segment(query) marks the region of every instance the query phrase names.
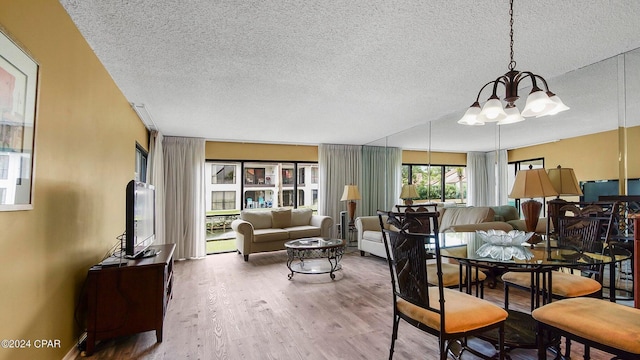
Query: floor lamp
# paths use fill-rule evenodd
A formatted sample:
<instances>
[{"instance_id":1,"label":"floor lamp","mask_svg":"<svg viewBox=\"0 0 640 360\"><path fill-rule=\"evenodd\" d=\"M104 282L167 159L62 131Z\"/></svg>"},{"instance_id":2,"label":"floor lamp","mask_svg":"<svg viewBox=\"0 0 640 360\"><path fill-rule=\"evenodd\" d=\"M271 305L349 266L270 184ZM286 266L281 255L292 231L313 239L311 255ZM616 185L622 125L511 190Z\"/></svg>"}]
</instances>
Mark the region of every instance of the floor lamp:
<instances>
[{"instance_id":1,"label":"floor lamp","mask_svg":"<svg viewBox=\"0 0 640 360\"><path fill-rule=\"evenodd\" d=\"M531 164L528 170L521 170L517 172L513 187L509 196L510 198L519 199L528 198L529 200L522 202L521 206L525 221L527 232L535 232L542 207L542 203L533 199L541 197L556 196L557 193L552 184L547 173L544 169L532 169ZM540 242L540 236L536 234L530 240L531 243L535 243Z\"/></svg>"},{"instance_id":2,"label":"floor lamp","mask_svg":"<svg viewBox=\"0 0 640 360\"><path fill-rule=\"evenodd\" d=\"M349 226L352 227L354 226L354 219L356 207L356 203L355 200L360 200L361 198L357 185L345 185L341 200L339 201L348 201L347 206L349 217Z\"/></svg>"}]
</instances>

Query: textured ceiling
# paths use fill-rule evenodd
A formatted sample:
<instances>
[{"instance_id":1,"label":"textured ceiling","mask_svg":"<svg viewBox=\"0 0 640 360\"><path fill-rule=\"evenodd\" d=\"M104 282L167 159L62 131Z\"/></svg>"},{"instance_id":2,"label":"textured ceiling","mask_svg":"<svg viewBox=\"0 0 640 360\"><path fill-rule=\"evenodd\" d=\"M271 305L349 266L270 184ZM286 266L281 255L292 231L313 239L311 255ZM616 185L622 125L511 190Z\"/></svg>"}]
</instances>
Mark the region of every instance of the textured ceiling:
<instances>
[{"instance_id":1,"label":"textured ceiling","mask_svg":"<svg viewBox=\"0 0 640 360\"><path fill-rule=\"evenodd\" d=\"M408 148L427 148L428 123L432 121L431 149L449 151L491 150L498 144L503 148L549 141L617 127L617 116L605 122L601 116L617 110L616 58L582 69L621 53L640 47L640 1L558 0L516 1L514 6L515 68L534 72L547 78L549 85L572 109L559 115L501 127L498 138L496 126L464 127L456 123L484 84L506 72L509 59L509 1L427 0L262 1L246 0L220 1L200 0L60 0L70 16L129 101L145 105L158 129L166 135L200 137L212 140L304 144L386 144ZM583 94L587 87L614 96L605 102Z\"/></svg>"}]
</instances>

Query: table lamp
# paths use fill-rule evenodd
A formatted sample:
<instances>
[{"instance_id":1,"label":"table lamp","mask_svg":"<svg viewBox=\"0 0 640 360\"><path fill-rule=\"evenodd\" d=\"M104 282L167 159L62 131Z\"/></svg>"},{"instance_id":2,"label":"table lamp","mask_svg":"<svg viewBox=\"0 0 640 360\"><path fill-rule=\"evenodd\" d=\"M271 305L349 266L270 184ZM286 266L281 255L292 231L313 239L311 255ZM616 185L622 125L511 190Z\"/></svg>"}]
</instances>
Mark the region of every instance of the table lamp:
<instances>
[{"instance_id":1,"label":"table lamp","mask_svg":"<svg viewBox=\"0 0 640 360\"><path fill-rule=\"evenodd\" d=\"M548 201L549 215L552 221L554 230L558 228L558 217L562 215L560 209L566 202L566 200L560 199L560 196L579 196L583 195L574 172L572 168L562 168L559 164L557 168L549 169L548 172L548 176L554 188L558 194L556 198Z\"/></svg>"},{"instance_id":2,"label":"table lamp","mask_svg":"<svg viewBox=\"0 0 640 360\"><path fill-rule=\"evenodd\" d=\"M555 196L557 193L550 181L549 177L544 169L532 169L531 164L528 170L521 170L517 172L513 187L509 197L516 199L530 198L529 200L522 202L521 207L524 215L527 232L535 232L542 207L542 203L533 199L539 197ZM540 237L534 234L535 239L530 239L530 243L540 242Z\"/></svg>"},{"instance_id":3,"label":"table lamp","mask_svg":"<svg viewBox=\"0 0 640 360\"><path fill-rule=\"evenodd\" d=\"M402 186L401 194L400 195L400 199L403 199L405 205L412 205L413 203L413 199L415 199L419 198L416 187L414 184L406 184Z\"/></svg>"},{"instance_id":4,"label":"table lamp","mask_svg":"<svg viewBox=\"0 0 640 360\"><path fill-rule=\"evenodd\" d=\"M355 200L360 200L361 198L357 185L345 185L344 190L342 197L339 201L348 201L347 205L349 217L350 221L348 222L350 227L354 226L354 219L356 207L356 203Z\"/></svg>"}]
</instances>

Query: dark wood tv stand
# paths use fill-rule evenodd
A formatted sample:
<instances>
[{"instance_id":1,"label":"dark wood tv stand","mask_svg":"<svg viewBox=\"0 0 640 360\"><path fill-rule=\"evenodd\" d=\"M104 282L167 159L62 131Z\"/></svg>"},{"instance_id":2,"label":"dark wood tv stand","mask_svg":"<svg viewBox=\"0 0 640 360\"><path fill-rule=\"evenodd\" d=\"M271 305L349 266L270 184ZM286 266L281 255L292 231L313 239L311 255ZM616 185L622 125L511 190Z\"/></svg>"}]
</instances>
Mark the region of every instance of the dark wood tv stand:
<instances>
[{"instance_id":1,"label":"dark wood tv stand","mask_svg":"<svg viewBox=\"0 0 640 360\"><path fill-rule=\"evenodd\" d=\"M161 343L163 334L163 322L168 303L172 295L173 279L173 256L175 244L152 246L160 252L154 257L131 260L125 260L126 266L112 266L108 267L94 266L88 272L86 287L87 313L87 336L85 352L87 356L93 353L96 341L148 331L155 330L157 341Z\"/></svg>"}]
</instances>

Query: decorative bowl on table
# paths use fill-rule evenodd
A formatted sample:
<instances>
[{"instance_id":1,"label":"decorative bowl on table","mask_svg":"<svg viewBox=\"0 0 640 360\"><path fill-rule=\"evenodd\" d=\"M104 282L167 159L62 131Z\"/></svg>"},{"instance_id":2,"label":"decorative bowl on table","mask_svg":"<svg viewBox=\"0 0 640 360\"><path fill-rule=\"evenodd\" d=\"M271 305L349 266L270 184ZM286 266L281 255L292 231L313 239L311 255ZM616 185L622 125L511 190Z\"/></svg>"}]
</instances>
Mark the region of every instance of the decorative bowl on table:
<instances>
[{"instance_id":1,"label":"decorative bowl on table","mask_svg":"<svg viewBox=\"0 0 640 360\"><path fill-rule=\"evenodd\" d=\"M498 260L505 261L514 258L521 260L529 260L534 257L528 247L527 241L534 235L533 231L528 233L523 231L515 230L507 232L500 230L489 230L485 231L477 230L476 233L485 243L477 249L476 253L482 257L487 257Z\"/></svg>"}]
</instances>

